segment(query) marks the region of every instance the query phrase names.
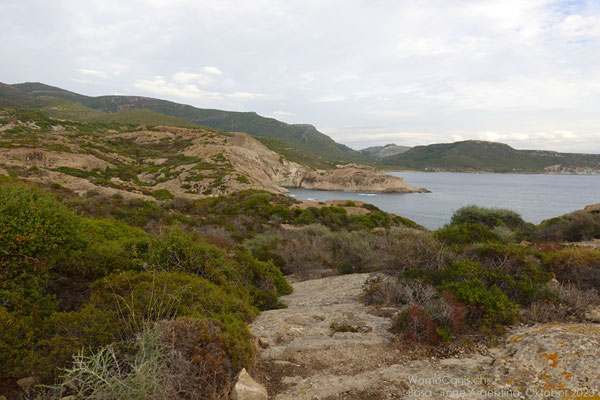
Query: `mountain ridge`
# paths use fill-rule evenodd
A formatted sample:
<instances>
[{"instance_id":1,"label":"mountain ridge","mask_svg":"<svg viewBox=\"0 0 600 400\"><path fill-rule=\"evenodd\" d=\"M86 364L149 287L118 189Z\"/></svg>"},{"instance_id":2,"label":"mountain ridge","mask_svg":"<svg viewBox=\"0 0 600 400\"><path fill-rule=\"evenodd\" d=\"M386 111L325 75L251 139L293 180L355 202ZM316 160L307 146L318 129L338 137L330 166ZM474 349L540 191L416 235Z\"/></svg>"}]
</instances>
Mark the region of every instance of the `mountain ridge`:
<instances>
[{"instance_id":1,"label":"mountain ridge","mask_svg":"<svg viewBox=\"0 0 600 400\"><path fill-rule=\"evenodd\" d=\"M38 82L28 82L12 85L0 84L0 106L35 108L53 117L88 121L129 123L133 125L165 125L187 127L207 127L224 131L248 133L258 139L263 145L293 161L308 165L314 168L331 169L340 164L357 163L370 165L382 169L398 169L424 171L523 173L556 173L595 174L600 173L600 154L569 153L541 150L517 150L503 143L474 140L418 146L410 148L393 144L382 146L373 146L357 151L335 141L310 124L290 124L252 112L242 112L197 108L193 106L145 96L87 96Z\"/></svg>"},{"instance_id":2,"label":"mountain ridge","mask_svg":"<svg viewBox=\"0 0 600 400\"><path fill-rule=\"evenodd\" d=\"M569 153L541 150L518 150L506 144L479 140L467 140L458 142L416 146L403 153L382 159L380 163L383 166L429 171L515 172L530 173L600 173L600 154Z\"/></svg>"},{"instance_id":3,"label":"mountain ridge","mask_svg":"<svg viewBox=\"0 0 600 400\"><path fill-rule=\"evenodd\" d=\"M227 131L238 131L248 133L254 136L276 139L328 161L334 162L360 162L365 160L361 153L335 141L328 136L320 132L312 124L290 124L268 117L261 116L255 112L243 112L198 108L193 106L155 98L142 96L108 95L94 97L83 95L56 87L37 82L26 82L10 86L37 98L47 96L75 102L89 108L107 113L112 113L142 109L146 109L172 116L196 124Z\"/></svg>"}]
</instances>

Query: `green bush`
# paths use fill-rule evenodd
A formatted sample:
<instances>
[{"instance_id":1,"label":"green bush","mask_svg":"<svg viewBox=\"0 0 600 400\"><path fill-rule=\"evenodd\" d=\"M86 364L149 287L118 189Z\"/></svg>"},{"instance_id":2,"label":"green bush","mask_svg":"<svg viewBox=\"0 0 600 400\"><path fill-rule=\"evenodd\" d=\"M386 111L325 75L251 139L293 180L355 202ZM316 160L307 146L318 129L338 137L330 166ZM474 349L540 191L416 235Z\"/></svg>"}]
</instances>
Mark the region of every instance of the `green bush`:
<instances>
[{"instance_id":1,"label":"green bush","mask_svg":"<svg viewBox=\"0 0 600 400\"><path fill-rule=\"evenodd\" d=\"M524 226L525 222L519 214L513 211L506 209L478 207L474 205L470 205L461 208L454 213L451 219L450 225L473 224L481 224L491 228L502 226L506 226L512 229L518 228Z\"/></svg>"},{"instance_id":2,"label":"green bush","mask_svg":"<svg viewBox=\"0 0 600 400\"><path fill-rule=\"evenodd\" d=\"M151 193L154 198L158 200L166 200L173 199L174 197L168 189L157 189L159 190L155 190Z\"/></svg>"},{"instance_id":3,"label":"green bush","mask_svg":"<svg viewBox=\"0 0 600 400\"><path fill-rule=\"evenodd\" d=\"M218 320L222 325L228 342L239 347L235 354L231 354L234 366L248 366L254 353L246 324L258 314L258 310L250 304L243 294L220 287L200 277L182 273L159 272L153 273L148 272L142 273L124 272L119 274L114 274L95 283L92 288L91 303L102 310L116 310L121 323L130 335L149 327L156 321L181 317L208 318Z\"/></svg>"},{"instance_id":4,"label":"green bush","mask_svg":"<svg viewBox=\"0 0 600 400\"><path fill-rule=\"evenodd\" d=\"M74 355L79 354L83 349L87 353L101 346L107 345L121 338L123 331L123 327L117 315L113 309L100 309L90 304L84 304L81 308L70 312L56 312L44 321L41 335L34 347L35 351L33 356L24 358L23 364L25 368L21 375L31 375L40 377L45 381L53 381L60 372L59 368L69 365Z\"/></svg>"},{"instance_id":5,"label":"green bush","mask_svg":"<svg viewBox=\"0 0 600 400\"><path fill-rule=\"evenodd\" d=\"M52 197L40 190L20 185L0 185L0 302L7 310L27 314L32 312L47 315L53 311L52 302L47 298L46 287L50 281L52 268L58 259L72 250L83 246L80 236L80 219Z\"/></svg>"},{"instance_id":6,"label":"green bush","mask_svg":"<svg viewBox=\"0 0 600 400\"><path fill-rule=\"evenodd\" d=\"M559 242L565 241L570 242L575 242L597 238L600 238L600 218L598 215L583 211L578 211L571 214L555 218L550 219L541 223L535 230L533 234L536 239Z\"/></svg>"},{"instance_id":7,"label":"green bush","mask_svg":"<svg viewBox=\"0 0 600 400\"><path fill-rule=\"evenodd\" d=\"M511 300L525 306L536 300L545 298L550 299L554 298L548 286L551 275L541 264L538 254L530 249L520 246L508 246L498 243L487 243L472 247L466 255L479 262L484 268L485 273L483 276L489 284L495 284L507 294Z\"/></svg>"},{"instance_id":8,"label":"green bush","mask_svg":"<svg viewBox=\"0 0 600 400\"><path fill-rule=\"evenodd\" d=\"M428 271L414 269L406 272L405 277L420 279L430 283L440 290L450 292L456 300L466 305L468 310L467 320L471 326L488 330L494 330L515 321L519 308L518 304L526 306L540 299L552 299L553 295L548 285L549 275L539 266L527 259L525 253L516 249L506 248L499 244L487 244L476 248L473 253L479 257L476 261L469 259L458 260L441 269Z\"/></svg>"},{"instance_id":9,"label":"green bush","mask_svg":"<svg viewBox=\"0 0 600 400\"><path fill-rule=\"evenodd\" d=\"M57 263L56 270L60 274L71 277L84 277L87 281L92 281L118 270L141 270L148 249L149 237L143 230L125 224L119 221L106 219L95 220L86 218L81 220L81 229L82 239L85 243L85 247L70 253L64 257Z\"/></svg>"},{"instance_id":10,"label":"green bush","mask_svg":"<svg viewBox=\"0 0 600 400\"><path fill-rule=\"evenodd\" d=\"M502 326L514 323L518 314L519 309L517 305L508 299L505 293L496 286L487 286L478 278L472 278L459 281L449 282L442 284L441 288L453 294L457 301L467 305L467 321L471 326L494 330Z\"/></svg>"},{"instance_id":11,"label":"green bush","mask_svg":"<svg viewBox=\"0 0 600 400\"><path fill-rule=\"evenodd\" d=\"M493 241L500 241L501 239L499 235L495 233L486 226L478 223L462 223L457 225L448 225L434 232L434 238L447 245L453 245L462 246L477 243Z\"/></svg>"},{"instance_id":12,"label":"green bush","mask_svg":"<svg viewBox=\"0 0 600 400\"><path fill-rule=\"evenodd\" d=\"M172 228L151 240L149 255L150 267L158 271L181 272L196 274L216 284L223 285L234 272L232 263L227 259L224 251L212 245L207 244L205 240L193 234L188 233L176 228Z\"/></svg>"},{"instance_id":13,"label":"green bush","mask_svg":"<svg viewBox=\"0 0 600 400\"><path fill-rule=\"evenodd\" d=\"M162 271L176 271L190 273L200 276L218 285L249 294L251 303L261 309L277 308L281 306L277 299L279 295L290 293L291 287L284 278L280 270L269 261L263 262L256 259L248 252L238 248L230 258L225 251L192 234L184 232L178 229L172 229L157 237L152 242L150 252L151 268Z\"/></svg>"}]
</instances>

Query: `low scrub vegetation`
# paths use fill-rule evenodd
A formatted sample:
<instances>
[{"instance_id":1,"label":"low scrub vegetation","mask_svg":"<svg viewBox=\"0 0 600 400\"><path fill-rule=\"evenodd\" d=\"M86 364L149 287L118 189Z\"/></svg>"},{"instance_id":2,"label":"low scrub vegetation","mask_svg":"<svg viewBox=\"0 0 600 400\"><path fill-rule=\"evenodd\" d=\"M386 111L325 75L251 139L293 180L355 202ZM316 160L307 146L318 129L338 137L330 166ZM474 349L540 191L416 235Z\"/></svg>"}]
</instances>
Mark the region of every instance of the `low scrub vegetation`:
<instances>
[{"instance_id":1,"label":"low scrub vegetation","mask_svg":"<svg viewBox=\"0 0 600 400\"><path fill-rule=\"evenodd\" d=\"M43 189L9 181L0 185L0 297L0 375L5 383L32 375L44 383L54 383L65 374L76 394L102 399L141 398L161 398L169 387L169 374L185 374L191 386L196 373L203 371L207 386L206 396L217 396L237 371L251 364L254 352L247 325L261 310L281 306L277 296L291 292L291 288L278 268L270 262L257 260L246 250L239 248L229 253L209 243L190 230L162 223L158 233L148 232L114 219L92 218L76 214L68 207L83 204L83 199L70 203ZM208 398L192 392L189 386L187 398ZM161 208L149 207L158 215L169 214ZM178 371L182 365L190 365L192 372ZM184 349L179 337L188 341L189 349Z\"/></svg>"},{"instance_id":2,"label":"low scrub vegetation","mask_svg":"<svg viewBox=\"0 0 600 400\"><path fill-rule=\"evenodd\" d=\"M392 329L405 340L437 345L464 336L490 338L517 322L581 321L590 307L600 305L600 251L548 242L548 223L533 228L511 211L470 207L459 210L448 225L434 232L368 205L368 214L350 215L344 206L301 208L293 198L252 190L194 201L161 194L159 202L103 196L92 191L80 197L58 185L34 186L6 177L0 178L0 327L0 394L14 395L11 389L19 378L33 376L52 388L36 389L41 398L72 395L92 399L149 398L224 399L238 370L251 366L255 351L247 324L262 310L283 307L278 297L292 290L284 275L302 279L356 272L380 272L381 276L367 282L363 298L368 305L396 309ZM331 325L331 332L353 332L363 328L341 322Z\"/></svg>"},{"instance_id":3,"label":"low scrub vegetation","mask_svg":"<svg viewBox=\"0 0 600 400\"><path fill-rule=\"evenodd\" d=\"M598 293L600 286L600 251L596 249L549 245L539 241L540 231L548 228L543 224L537 228L527 224L516 214L510 211L469 206L457 211L448 225L430 234L423 232L439 248L418 264L403 263L404 268L380 268L393 277L373 279L366 284L363 301L376 306L395 307L399 310L393 327L404 339L433 344L467 333L487 336L500 334L505 327L519 321L527 323L559 321L581 321L588 310L600 304ZM537 240L534 247L520 240L526 239ZM403 241L405 246L410 242L412 249L419 241ZM381 260L385 258L386 251L380 251Z\"/></svg>"}]
</instances>

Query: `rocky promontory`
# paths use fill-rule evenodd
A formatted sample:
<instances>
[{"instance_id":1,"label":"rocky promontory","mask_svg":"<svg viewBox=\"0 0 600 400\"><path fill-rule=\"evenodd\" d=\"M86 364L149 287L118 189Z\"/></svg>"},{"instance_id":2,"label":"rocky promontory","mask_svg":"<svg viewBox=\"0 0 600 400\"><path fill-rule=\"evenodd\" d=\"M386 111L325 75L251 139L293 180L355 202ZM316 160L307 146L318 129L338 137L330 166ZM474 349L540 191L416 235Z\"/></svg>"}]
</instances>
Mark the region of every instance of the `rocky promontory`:
<instances>
[{"instance_id":1,"label":"rocky promontory","mask_svg":"<svg viewBox=\"0 0 600 400\"><path fill-rule=\"evenodd\" d=\"M299 187L316 190L349 191L369 191L389 193L426 193L430 191L423 188L417 188L404 182L403 178L392 176L374 168L366 166L354 164L340 166L334 170L327 170L320 173L311 173L306 175L299 183Z\"/></svg>"},{"instance_id":2,"label":"rocky promontory","mask_svg":"<svg viewBox=\"0 0 600 400\"><path fill-rule=\"evenodd\" d=\"M391 176L373 168L352 164L329 170L315 170L306 165L294 162L268 148L248 134L220 132L205 129L164 126L109 129L98 126L98 132L78 131L57 119L51 129L43 130L35 124L28 124L0 113L0 134L15 129L25 131L37 140L34 148L28 142L11 139L10 135L0 136L0 175L18 175L28 180L59 184L79 194L93 192L151 199L157 191L168 197L175 196L195 198L230 194L245 189L266 190L275 193L286 193L289 187L324 190L393 192L398 193L427 192L405 183L402 178ZM79 129L90 129L82 125Z\"/></svg>"}]
</instances>

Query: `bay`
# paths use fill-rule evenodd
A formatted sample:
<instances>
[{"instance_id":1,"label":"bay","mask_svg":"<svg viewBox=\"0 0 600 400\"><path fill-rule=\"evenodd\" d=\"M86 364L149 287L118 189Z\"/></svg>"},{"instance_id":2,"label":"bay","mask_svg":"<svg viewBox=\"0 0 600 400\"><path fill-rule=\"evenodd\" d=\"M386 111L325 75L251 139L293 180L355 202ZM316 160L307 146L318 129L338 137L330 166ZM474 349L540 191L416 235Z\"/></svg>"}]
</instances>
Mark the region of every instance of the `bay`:
<instances>
[{"instance_id":1,"label":"bay","mask_svg":"<svg viewBox=\"0 0 600 400\"><path fill-rule=\"evenodd\" d=\"M408 184L429 189L432 193L421 193L399 194L308 190L304 189L290 189L290 195L298 199L307 199L320 201L337 199L358 200L370 203L385 211L406 217L430 229L436 229L449 222L452 214L461 207L473 204L485 207L507 208L516 211L527 221L537 224L544 220L571 212L590 204L600 203L600 175L566 175L520 174L462 173L389 172L391 175L403 177Z\"/></svg>"}]
</instances>

